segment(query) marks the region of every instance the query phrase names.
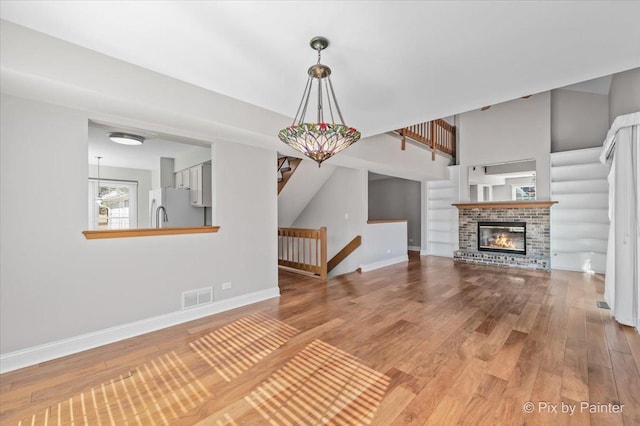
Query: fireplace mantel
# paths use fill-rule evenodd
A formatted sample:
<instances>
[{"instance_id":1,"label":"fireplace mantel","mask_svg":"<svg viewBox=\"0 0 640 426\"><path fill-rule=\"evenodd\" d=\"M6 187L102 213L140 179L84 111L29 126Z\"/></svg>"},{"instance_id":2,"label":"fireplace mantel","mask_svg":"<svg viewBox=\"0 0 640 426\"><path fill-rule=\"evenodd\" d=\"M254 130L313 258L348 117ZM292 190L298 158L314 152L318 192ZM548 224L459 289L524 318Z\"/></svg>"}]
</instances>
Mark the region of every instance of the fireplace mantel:
<instances>
[{"instance_id":1,"label":"fireplace mantel","mask_svg":"<svg viewBox=\"0 0 640 426\"><path fill-rule=\"evenodd\" d=\"M469 203L457 203L452 205L460 209L492 209L515 208L550 208L554 204L559 203L556 201L507 201L503 202L491 202Z\"/></svg>"}]
</instances>

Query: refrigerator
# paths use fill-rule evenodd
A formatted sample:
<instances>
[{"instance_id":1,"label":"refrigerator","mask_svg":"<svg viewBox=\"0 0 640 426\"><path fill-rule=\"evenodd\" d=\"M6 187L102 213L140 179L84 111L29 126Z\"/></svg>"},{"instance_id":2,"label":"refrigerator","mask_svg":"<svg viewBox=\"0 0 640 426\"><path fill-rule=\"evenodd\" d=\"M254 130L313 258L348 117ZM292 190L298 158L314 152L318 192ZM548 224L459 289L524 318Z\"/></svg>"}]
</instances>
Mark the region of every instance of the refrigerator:
<instances>
[{"instance_id":1,"label":"refrigerator","mask_svg":"<svg viewBox=\"0 0 640 426\"><path fill-rule=\"evenodd\" d=\"M168 187L149 191L149 216L151 228L156 228L157 209L162 205L166 212L167 222L164 221L165 215L160 211L160 228L178 227L204 226L205 220L205 208L192 207L190 201L190 189L180 189Z\"/></svg>"}]
</instances>

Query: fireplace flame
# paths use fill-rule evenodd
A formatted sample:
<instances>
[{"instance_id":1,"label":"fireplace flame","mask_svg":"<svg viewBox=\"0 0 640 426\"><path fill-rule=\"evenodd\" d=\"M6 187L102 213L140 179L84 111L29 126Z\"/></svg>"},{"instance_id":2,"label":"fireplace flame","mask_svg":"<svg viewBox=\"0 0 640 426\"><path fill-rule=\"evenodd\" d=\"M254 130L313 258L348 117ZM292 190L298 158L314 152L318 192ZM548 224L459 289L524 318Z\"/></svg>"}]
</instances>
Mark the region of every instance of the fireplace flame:
<instances>
[{"instance_id":1,"label":"fireplace flame","mask_svg":"<svg viewBox=\"0 0 640 426\"><path fill-rule=\"evenodd\" d=\"M512 240L507 237L507 234L503 233L502 233L497 236L491 241L490 242L490 246L492 247L503 248L513 249L516 247L515 246Z\"/></svg>"}]
</instances>

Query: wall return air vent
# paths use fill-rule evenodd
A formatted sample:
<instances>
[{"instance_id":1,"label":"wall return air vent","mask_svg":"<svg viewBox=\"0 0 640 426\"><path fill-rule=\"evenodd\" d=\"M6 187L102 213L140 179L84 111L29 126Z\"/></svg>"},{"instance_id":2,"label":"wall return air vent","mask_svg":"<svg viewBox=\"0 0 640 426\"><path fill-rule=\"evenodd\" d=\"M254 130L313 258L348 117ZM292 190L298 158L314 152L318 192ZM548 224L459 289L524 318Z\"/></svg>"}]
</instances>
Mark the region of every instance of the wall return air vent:
<instances>
[{"instance_id":1,"label":"wall return air vent","mask_svg":"<svg viewBox=\"0 0 640 426\"><path fill-rule=\"evenodd\" d=\"M188 291L182 293L182 309L187 309L206 304L213 302L213 287L207 287Z\"/></svg>"}]
</instances>

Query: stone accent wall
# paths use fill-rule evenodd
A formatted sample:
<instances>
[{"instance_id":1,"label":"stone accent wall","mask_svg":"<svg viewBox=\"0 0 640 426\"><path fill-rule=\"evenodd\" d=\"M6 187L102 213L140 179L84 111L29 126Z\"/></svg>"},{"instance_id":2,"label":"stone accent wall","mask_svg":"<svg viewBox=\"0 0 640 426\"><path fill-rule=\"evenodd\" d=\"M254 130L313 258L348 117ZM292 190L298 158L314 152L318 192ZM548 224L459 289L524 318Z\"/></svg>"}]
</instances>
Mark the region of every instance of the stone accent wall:
<instances>
[{"instance_id":1,"label":"stone accent wall","mask_svg":"<svg viewBox=\"0 0 640 426\"><path fill-rule=\"evenodd\" d=\"M524 208L481 208L459 209L459 250L454 252L454 260L475 263L488 264L547 270L550 268L550 208L546 207ZM489 222L493 221L500 222L526 222L526 255L520 255L508 253L480 252L477 248L477 222Z\"/></svg>"}]
</instances>

